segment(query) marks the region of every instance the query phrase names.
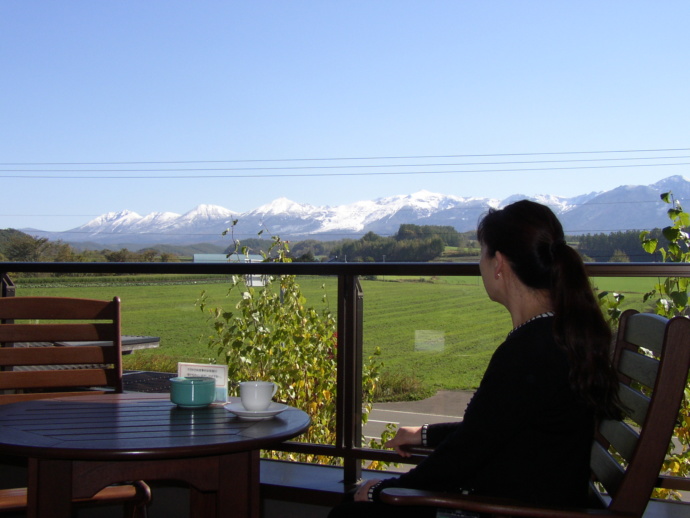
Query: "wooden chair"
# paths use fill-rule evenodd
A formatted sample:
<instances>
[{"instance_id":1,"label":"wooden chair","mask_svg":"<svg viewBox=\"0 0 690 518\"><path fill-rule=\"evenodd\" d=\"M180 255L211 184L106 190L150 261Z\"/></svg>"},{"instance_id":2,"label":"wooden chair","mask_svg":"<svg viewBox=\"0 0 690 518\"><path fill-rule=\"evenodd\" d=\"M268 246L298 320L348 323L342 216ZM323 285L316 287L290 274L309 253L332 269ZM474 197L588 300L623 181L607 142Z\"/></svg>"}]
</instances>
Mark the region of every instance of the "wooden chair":
<instances>
[{"instance_id":1,"label":"wooden chair","mask_svg":"<svg viewBox=\"0 0 690 518\"><path fill-rule=\"evenodd\" d=\"M654 487L690 490L686 479L658 476L667 453L686 385L690 363L690 319L679 317L668 320L660 316L628 310L622 315L616 341L613 360L618 372L621 401L626 408L624 421L607 420L600 423L592 448L591 463L593 504L591 509L558 509L532 506L495 498L393 488L383 489L381 499L386 503L398 505L421 505L501 516L580 518L595 515L641 517L646 510ZM685 505L684 514L688 512L686 504L670 504L679 506L672 511L658 503L659 516L676 516L680 506ZM654 515L653 504L644 516ZM652 358L640 347L649 351L657 358ZM618 458L626 460L622 464Z\"/></svg>"},{"instance_id":2,"label":"wooden chair","mask_svg":"<svg viewBox=\"0 0 690 518\"><path fill-rule=\"evenodd\" d=\"M47 398L109 392L121 393L123 389L122 378L120 301L117 297L110 301L53 297L0 297L0 404ZM150 488L142 480L133 483L107 487L89 499L74 501L82 505L109 504L125 504L125 516L146 516L146 507L151 501ZM0 489L0 513L26 509L26 488Z\"/></svg>"}]
</instances>

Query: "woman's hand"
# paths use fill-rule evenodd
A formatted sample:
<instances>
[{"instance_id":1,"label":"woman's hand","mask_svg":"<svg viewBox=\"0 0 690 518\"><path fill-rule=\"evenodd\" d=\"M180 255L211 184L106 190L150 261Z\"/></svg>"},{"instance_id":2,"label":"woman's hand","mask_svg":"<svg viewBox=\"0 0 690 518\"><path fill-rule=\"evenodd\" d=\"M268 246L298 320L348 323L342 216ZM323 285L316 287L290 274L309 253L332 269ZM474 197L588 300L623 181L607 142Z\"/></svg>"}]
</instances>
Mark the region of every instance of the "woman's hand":
<instances>
[{"instance_id":1,"label":"woman's hand","mask_svg":"<svg viewBox=\"0 0 690 518\"><path fill-rule=\"evenodd\" d=\"M361 484L356 491L354 497L354 501L359 502L364 502L369 501L368 494L369 488L381 481L374 479L373 480L369 480Z\"/></svg>"},{"instance_id":2,"label":"woman's hand","mask_svg":"<svg viewBox=\"0 0 690 518\"><path fill-rule=\"evenodd\" d=\"M385 443L385 447L393 448L401 457L411 457L411 453L405 451L401 449L401 446L408 445L422 445L422 439L421 432L422 426L418 427L405 427L399 428L394 438Z\"/></svg>"}]
</instances>

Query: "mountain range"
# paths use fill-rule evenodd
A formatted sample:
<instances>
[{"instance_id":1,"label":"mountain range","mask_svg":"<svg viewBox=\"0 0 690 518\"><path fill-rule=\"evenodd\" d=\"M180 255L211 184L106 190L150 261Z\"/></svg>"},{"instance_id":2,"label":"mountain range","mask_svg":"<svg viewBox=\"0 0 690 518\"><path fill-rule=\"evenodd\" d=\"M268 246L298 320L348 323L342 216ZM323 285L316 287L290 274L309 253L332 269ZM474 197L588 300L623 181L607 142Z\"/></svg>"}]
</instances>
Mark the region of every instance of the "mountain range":
<instances>
[{"instance_id":1,"label":"mountain range","mask_svg":"<svg viewBox=\"0 0 690 518\"><path fill-rule=\"evenodd\" d=\"M271 235L280 235L283 239L300 240L307 239L330 240L360 237L368 232L384 235L394 235L401 224L434 225L449 225L461 232L475 229L480 216L491 207L501 207L520 199L529 199L549 205L557 213L567 233L580 234L649 229L669 225L666 213L669 206L660 200L660 193L672 191L677 200L690 198L690 181L677 174L650 185L625 185L607 191L590 193L568 198L551 195L528 196L517 194L502 200L489 198L467 197L423 191L408 195L399 195L333 207L308 205L281 198L249 211L240 213L216 205L200 205L182 215L170 212L157 212L143 216L128 210L104 214L76 228L62 232L51 232L34 229L19 229L32 235L67 242L116 247L127 246L134 249L160 244L188 245L195 243L211 243L227 246L230 240L221 234L237 220L233 233L239 238L257 237L258 231L265 229Z\"/></svg>"}]
</instances>

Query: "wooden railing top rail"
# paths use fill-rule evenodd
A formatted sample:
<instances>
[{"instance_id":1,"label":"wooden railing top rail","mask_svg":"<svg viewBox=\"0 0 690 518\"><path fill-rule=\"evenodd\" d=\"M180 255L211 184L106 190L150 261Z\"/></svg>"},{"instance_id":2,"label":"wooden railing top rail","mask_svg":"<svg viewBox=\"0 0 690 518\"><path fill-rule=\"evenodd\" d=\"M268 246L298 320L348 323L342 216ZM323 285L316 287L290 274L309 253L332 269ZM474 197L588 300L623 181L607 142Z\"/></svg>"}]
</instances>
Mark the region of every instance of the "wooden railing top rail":
<instances>
[{"instance_id":1,"label":"wooden railing top rail","mask_svg":"<svg viewBox=\"0 0 690 518\"><path fill-rule=\"evenodd\" d=\"M80 263L30 262L0 262L0 272L26 273L31 272L76 273L158 274L283 274L306 275L354 275L358 276L373 275L423 275L474 276L479 275L478 263L344 263L340 262L314 263L245 263L239 262L217 263ZM647 277L690 276L690 263L587 263L586 267L589 275L599 277Z\"/></svg>"}]
</instances>

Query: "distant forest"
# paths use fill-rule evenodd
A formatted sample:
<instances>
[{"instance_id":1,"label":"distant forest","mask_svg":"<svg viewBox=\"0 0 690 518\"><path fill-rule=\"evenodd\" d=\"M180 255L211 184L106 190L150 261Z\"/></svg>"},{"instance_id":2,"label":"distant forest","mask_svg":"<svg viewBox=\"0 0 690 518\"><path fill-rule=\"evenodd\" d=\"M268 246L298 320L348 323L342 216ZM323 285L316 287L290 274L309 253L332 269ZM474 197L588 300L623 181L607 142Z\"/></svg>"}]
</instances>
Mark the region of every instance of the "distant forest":
<instances>
[{"instance_id":1,"label":"distant forest","mask_svg":"<svg viewBox=\"0 0 690 518\"><path fill-rule=\"evenodd\" d=\"M476 232L460 233L451 226L422 226L411 224L402 224L395 236L386 237L370 232L359 239L347 239L329 242L310 240L295 243L291 248L291 254L296 261L304 260L313 261L320 257L328 260L352 262L428 262L442 255L447 247L467 249L468 255L477 255Z\"/></svg>"},{"instance_id":2,"label":"distant forest","mask_svg":"<svg viewBox=\"0 0 690 518\"><path fill-rule=\"evenodd\" d=\"M290 254L294 261L395 262L426 262L434 260L473 260L479 257L479 248L475 232L460 233L450 226L431 226L403 224L394 236L382 236L370 232L358 239L346 239L335 241L304 240L290 243ZM162 245L132 252L126 248L118 250L80 250L63 241L52 242L44 238L36 238L14 229L0 229L0 261L21 261L32 262L43 261L66 262L168 262L191 260L192 254L201 252L200 247L176 247L169 245ZM660 256L654 257L644 252L640 244L639 231L619 232L568 236L569 243L576 248L587 262L638 262L661 261ZM252 254L266 253L271 244L271 239L246 239L239 243L240 248L244 247ZM652 233L664 247L666 242L660 229L654 229ZM234 244L225 250L226 255L235 252Z\"/></svg>"},{"instance_id":3,"label":"distant forest","mask_svg":"<svg viewBox=\"0 0 690 518\"><path fill-rule=\"evenodd\" d=\"M661 257L658 253L653 256L643 250L640 241L640 231L620 231L611 233L589 234L569 237L580 253L587 262L643 262L660 261ZM651 233L651 237L659 239L660 246L666 247L668 242L663 236L660 229L654 229Z\"/></svg>"}]
</instances>

